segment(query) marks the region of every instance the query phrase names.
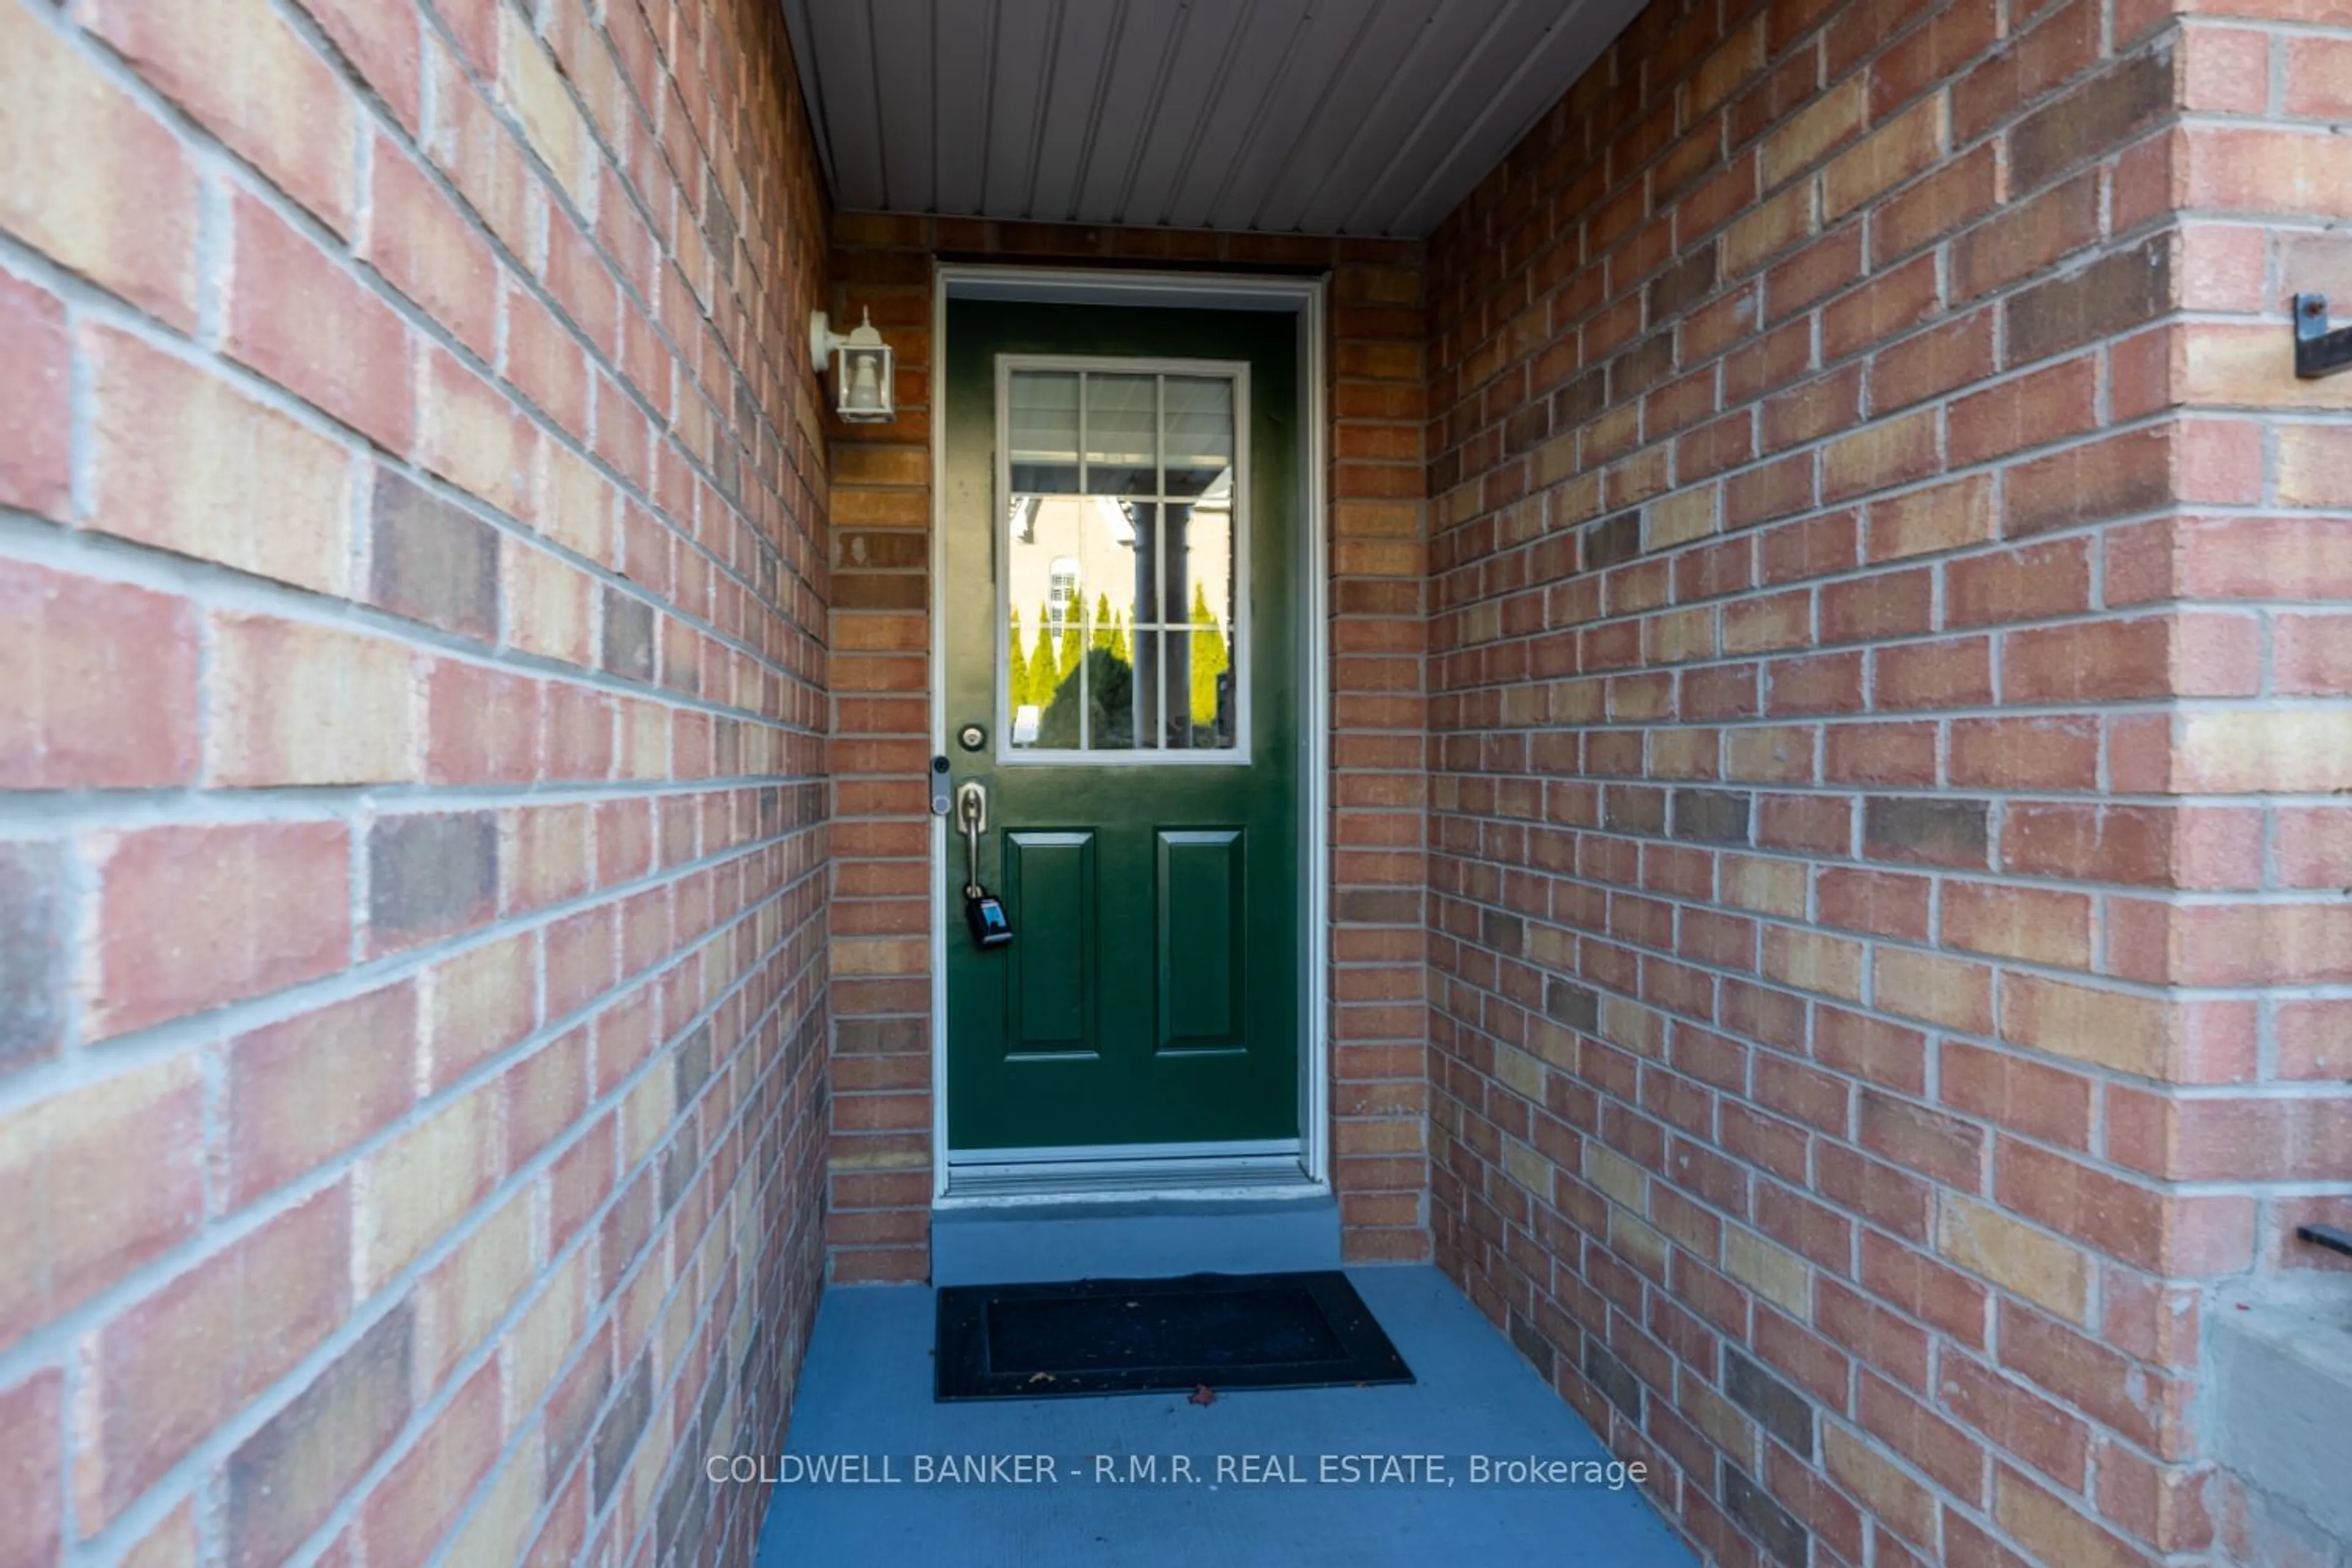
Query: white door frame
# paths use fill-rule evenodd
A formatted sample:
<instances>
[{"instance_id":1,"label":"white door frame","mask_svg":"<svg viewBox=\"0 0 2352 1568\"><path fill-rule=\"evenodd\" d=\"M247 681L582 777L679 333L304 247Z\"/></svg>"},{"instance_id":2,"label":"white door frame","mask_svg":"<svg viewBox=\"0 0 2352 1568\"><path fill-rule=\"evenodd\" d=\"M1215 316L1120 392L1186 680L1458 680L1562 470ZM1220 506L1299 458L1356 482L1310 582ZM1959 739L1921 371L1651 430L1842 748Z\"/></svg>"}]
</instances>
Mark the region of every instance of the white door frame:
<instances>
[{"instance_id":1,"label":"white door frame","mask_svg":"<svg viewBox=\"0 0 2352 1568\"><path fill-rule=\"evenodd\" d=\"M1024 1160L965 1163L966 1179L954 1193L948 1134L947 944L948 838L944 819L933 816L930 838L934 1207L971 1206L1090 1198L1129 1202L1160 1193L1195 1197L1290 1197L1329 1191L1328 889L1329 886L1328 442L1325 351L1326 279L1245 275L940 264L934 274L931 349L931 579L929 672L933 755L950 754L944 674L944 389L949 298L1260 311L1292 314L1297 319L1303 523L1294 560L1306 578L1298 602L1307 623L1302 642L1300 740L1301 947L1299 1132L1297 1154L1268 1160L1260 1147L1202 1145L1179 1157L1137 1148L1128 1159L1108 1160L1097 1150L1024 1151Z\"/></svg>"}]
</instances>

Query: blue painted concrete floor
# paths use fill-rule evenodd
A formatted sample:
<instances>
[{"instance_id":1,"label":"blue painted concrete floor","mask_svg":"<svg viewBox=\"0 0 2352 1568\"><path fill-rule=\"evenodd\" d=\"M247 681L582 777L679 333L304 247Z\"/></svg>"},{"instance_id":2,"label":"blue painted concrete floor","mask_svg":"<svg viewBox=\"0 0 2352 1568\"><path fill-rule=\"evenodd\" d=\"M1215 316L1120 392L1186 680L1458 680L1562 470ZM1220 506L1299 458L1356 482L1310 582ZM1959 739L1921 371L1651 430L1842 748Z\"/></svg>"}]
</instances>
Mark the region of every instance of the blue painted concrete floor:
<instances>
[{"instance_id":1,"label":"blue painted concrete floor","mask_svg":"<svg viewBox=\"0 0 2352 1568\"><path fill-rule=\"evenodd\" d=\"M1339 1568L1476 1563L1688 1568L1696 1562L1632 1484L1608 1485L1610 1458L1586 1426L1434 1268L1350 1269L1349 1277L1416 1374L1414 1385L1230 1393L1202 1407L1176 1394L936 1405L932 1398L933 1293L929 1289L838 1288L824 1295L793 1414L788 1455L761 1460L773 1494L758 1558L761 1568L906 1563L926 1568L1329 1565ZM1476 1480L1472 1458L1554 1462L1552 1481ZM995 1479L940 1479L940 1457L995 1472ZM1443 1475L1413 1479L1408 1456L1442 1456ZM835 1479L805 1479L811 1467L830 1467ZM1366 1479L1346 1480L1348 1456Z\"/></svg>"}]
</instances>

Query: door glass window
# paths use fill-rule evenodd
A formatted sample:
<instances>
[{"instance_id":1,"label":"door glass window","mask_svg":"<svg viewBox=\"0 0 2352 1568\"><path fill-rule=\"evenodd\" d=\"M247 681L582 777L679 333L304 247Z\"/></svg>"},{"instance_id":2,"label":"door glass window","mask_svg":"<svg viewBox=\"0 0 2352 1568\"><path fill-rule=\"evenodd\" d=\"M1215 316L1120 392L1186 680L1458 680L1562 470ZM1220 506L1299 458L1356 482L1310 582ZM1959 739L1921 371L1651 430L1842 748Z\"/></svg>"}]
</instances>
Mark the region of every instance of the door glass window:
<instances>
[{"instance_id":1,"label":"door glass window","mask_svg":"<svg viewBox=\"0 0 2352 1568\"><path fill-rule=\"evenodd\" d=\"M1007 598L1003 683L1008 739L1014 751L1101 752L1220 752L1238 749L1237 704L1243 685L1238 605L1234 384L1231 377L1081 371L1013 370L1005 400Z\"/></svg>"}]
</instances>

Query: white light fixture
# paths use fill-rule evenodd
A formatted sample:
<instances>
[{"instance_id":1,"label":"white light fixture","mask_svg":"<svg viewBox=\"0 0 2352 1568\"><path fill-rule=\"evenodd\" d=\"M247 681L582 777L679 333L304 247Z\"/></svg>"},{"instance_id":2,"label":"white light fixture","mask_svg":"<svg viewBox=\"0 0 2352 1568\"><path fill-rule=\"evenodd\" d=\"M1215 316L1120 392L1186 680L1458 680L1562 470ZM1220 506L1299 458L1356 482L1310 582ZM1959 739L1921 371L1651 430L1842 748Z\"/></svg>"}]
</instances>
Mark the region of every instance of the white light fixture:
<instances>
[{"instance_id":1,"label":"white light fixture","mask_svg":"<svg viewBox=\"0 0 2352 1568\"><path fill-rule=\"evenodd\" d=\"M835 412L843 421L852 423L887 423L893 420L894 354L871 323L869 309L859 327L845 336L833 331L826 311L813 311L810 331L812 363L832 362Z\"/></svg>"}]
</instances>

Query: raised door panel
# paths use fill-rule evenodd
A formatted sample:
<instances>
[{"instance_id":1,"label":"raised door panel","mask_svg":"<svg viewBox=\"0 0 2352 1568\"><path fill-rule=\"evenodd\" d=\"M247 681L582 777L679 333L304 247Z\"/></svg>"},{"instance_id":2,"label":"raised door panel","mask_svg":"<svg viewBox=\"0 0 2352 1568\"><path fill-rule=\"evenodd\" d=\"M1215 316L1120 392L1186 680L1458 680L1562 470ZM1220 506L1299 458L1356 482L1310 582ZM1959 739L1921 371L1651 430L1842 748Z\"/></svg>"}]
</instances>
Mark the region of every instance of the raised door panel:
<instances>
[{"instance_id":1,"label":"raised door panel","mask_svg":"<svg viewBox=\"0 0 2352 1568\"><path fill-rule=\"evenodd\" d=\"M1160 830L1157 836L1157 988L1159 995L1159 1047L1163 1050L1236 1049L1244 1047L1245 996L1244 833L1240 828Z\"/></svg>"},{"instance_id":2,"label":"raised door panel","mask_svg":"<svg viewBox=\"0 0 2352 1568\"><path fill-rule=\"evenodd\" d=\"M1096 837L1092 832L1014 830L1005 834L1005 897L1016 940L1004 950L1010 969L1005 1055L1010 1058L1098 1054L1097 940L1096 910Z\"/></svg>"}]
</instances>

